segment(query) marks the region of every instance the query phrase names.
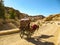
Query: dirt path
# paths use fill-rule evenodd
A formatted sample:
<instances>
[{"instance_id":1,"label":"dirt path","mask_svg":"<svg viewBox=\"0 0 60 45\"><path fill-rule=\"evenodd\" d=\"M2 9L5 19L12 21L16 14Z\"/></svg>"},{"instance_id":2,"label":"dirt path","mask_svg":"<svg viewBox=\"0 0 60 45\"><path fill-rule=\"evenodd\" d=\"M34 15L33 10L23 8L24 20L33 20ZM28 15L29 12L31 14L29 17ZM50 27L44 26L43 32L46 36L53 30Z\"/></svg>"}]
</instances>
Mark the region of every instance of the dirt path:
<instances>
[{"instance_id":1,"label":"dirt path","mask_svg":"<svg viewBox=\"0 0 60 45\"><path fill-rule=\"evenodd\" d=\"M58 45L59 44L60 45L60 27L59 29L60 26L58 25L52 24L48 24L46 25L45 25L39 28L39 30L35 32L35 33L32 38L28 39L21 39L19 33L12 34L0 36L0 45Z\"/></svg>"},{"instance_id":2,"label":"dirt path","mask_svg":"<svg viewBox=\"0 0 60 45\"><path fill-rule=\"evenodd\" d=\"M0 35L10 34L11 33L18 32L19 30L17 27L16 29L12 29L8 30L0 31Z\"/></svg>"}]
</instances>

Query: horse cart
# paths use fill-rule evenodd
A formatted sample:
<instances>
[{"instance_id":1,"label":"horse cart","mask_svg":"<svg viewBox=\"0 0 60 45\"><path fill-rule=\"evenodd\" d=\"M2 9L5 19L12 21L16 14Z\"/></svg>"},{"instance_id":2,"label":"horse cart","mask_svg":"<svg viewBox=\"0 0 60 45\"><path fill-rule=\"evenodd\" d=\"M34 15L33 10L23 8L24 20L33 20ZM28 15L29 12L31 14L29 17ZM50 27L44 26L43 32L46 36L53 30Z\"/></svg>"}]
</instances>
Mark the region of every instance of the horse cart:
<instances>
[{"instance_id":1,"label":"horse cart","mask_svg":"<svg viewBox=\"0 0 60 45\"><path fill-rule=\"evenodd\" d=\"M19 27L20 31L20 37L23 38L24 38L24 36L28 38L31 38L32 34L34 33L35 29L39 27L40 26L34 25L35 26L30 26L30 19L21 19L20 22L20 29Z\"/></svg>"}]
</instances>

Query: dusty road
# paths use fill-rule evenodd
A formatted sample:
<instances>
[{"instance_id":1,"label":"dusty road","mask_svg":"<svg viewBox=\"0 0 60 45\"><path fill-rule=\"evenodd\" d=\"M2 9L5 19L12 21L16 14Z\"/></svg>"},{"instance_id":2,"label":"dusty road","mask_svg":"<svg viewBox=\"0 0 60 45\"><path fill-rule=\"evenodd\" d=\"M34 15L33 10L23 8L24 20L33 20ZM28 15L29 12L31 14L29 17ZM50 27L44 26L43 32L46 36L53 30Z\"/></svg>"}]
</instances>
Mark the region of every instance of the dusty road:
<instances>
[{"instance_id":1,"label":"dusty road","mask_svg":"<svg viewBox=\"0 0 60 45\"><path fill-rule=\"evenodd\" d=\"M0 35L3 35L13 33L19 32L19 29L17 28L8 30L0 31Z\"/></svg>"},{"instance_id":2,"label":"dusty road","mask_svg":"<svg viewBox=\"0 0 60 45\"><path fill-rule=\"evenodd\" d=\"M33 38L27 39L21 39L19 35L19 33L17 33L6 35L0 36L0 45L60 45L60 25L56 24L48 24L46 25L42 25L44 26L40 27L38 31L36 31L32 37Z\"/></svg>"}]
</instances>

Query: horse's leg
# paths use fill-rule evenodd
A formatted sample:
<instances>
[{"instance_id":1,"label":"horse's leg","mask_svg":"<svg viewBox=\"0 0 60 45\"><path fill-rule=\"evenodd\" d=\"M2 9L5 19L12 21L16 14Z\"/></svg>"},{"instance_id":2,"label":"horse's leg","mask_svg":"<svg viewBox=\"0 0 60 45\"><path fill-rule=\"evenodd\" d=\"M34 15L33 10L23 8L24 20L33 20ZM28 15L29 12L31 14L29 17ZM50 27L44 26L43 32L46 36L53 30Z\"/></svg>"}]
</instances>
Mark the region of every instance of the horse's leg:
<instances>
[{"instance_id":1,"label":"horse's leg","mask_svg":"<svg viewBox=\"0 0 60 45\"><path fill-rule=\"evenodd\" d=\"M27 38L31 38L31 33L29 29L27 32Z\"/></svg>"},{"instance_id":2,"label":"horse's leg","mask_svg":"<svg viewBox=\"0 0 60 45\"><path fill-rule=\"evenodd\" d=\"M31 38L31 36L30 32L28 32L27 37L27 38Z\"/></svg>"},{"instance_id":3,"label":"horse's leg","mask_svg":"<svg viewBox=\"0 0 60 45\"><path fill-rule=\"evenodd\" d=\"M20 37L23 38L24 37L24 33L23 29L20 33Z\"/></svg>"}]
</instances>

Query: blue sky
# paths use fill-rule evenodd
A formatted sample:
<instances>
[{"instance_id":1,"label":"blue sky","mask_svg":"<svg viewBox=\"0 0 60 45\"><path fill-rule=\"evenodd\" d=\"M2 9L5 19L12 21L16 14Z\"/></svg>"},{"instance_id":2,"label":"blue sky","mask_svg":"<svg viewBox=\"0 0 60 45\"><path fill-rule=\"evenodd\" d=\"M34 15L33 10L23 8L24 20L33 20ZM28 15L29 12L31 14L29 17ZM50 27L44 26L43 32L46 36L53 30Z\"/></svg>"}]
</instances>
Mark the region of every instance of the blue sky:
<instances>
[{"instance_id":1,"label":"blue sky","mask_svg":"<svg viewBox=\"0 0 60 45\"><path fill-rule=\"evenodd\" d=\"M60 13L60 0L4 0L4 2L5 6L12 7L15 9L19 10L20 12L25 13L31 15L43 15L47 16L51 14L55 14Z\"/></svg>"}]
</instances>

